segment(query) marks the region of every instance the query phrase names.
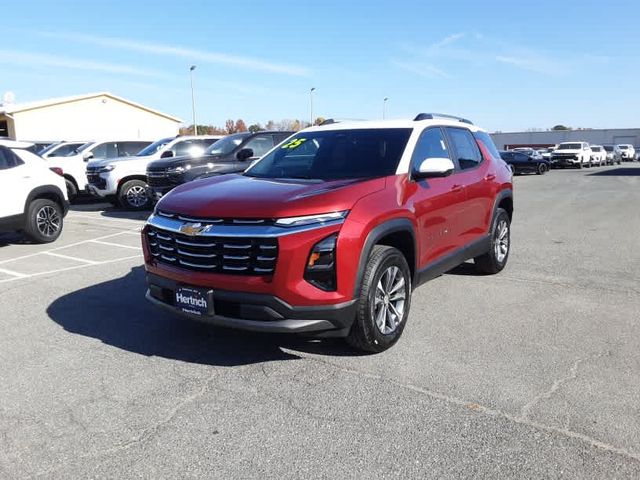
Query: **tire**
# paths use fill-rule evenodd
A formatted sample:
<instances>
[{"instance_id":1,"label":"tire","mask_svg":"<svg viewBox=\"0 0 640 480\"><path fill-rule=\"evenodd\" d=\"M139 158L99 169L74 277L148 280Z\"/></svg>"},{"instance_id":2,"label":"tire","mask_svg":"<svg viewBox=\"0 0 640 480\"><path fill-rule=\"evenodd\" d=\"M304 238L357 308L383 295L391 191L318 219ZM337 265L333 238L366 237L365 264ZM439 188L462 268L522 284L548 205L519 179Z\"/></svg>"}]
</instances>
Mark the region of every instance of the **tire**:
<instances>
[{"instance_id":1,"label":"tire","mask_svg":"<svg viewBox=\"0 0 640 480\"><path fill-rule=\"evenodd\" d=\"M151 207L152 202L147 192L147 185L144 181L135 179L125 182L120 188L118 192L118 204L123 208L130 210L134 210L138 211L147 209Z\"/></svg>"},{"instance_id":2,"label":"tire","mask_svg":"<svg viewBox=\"0 0 640 480\"><path fill-rule=\"evenodd\" d=\"M480 273L489 274L496 274L503 270L507 263L510 251L510 219L508 214L503 208L498 208L492 224L491 235L490 233L491 243L491 247L488 252L474 259L475 267Z\"/></svg>"},{"instance_id":3,"label":"tire","mask_svg":"<svg viewBox=\"0 0 640 480\"><path fill-rule=\"evenodd\" d=\"M544 175L548 170L547 164L541 163L537 166L536 174L540 175Z\"/></svg>"},{"instance_id":4,"label":"tire","mask_svg":"<svg viewBox=\"0 0 640 480\"><path fill-rule=\"evenodd\" d=\"M368 260L357 300L357 310L354 322L346 339L347 343L358 350L377 353L388 349L398 341L404 329L409 313L412 287L410 270L404 255L394 247L376 245L372 250ZM387 294L390 290L392 295Z\"/></svg>"},{"instance_id":5,"label":"tire","mask_svg":"<svg viewBox=\"0 0 640 480\"><path fill-rule=\"evenodd\" d=\"M65 177L65 181L66 185L68 198L69 202L75 200L78 195L78 190L74 182L71 180Z\"/></svg>"},{"instance_id":6,"label":"tire","mask_svg":"<svg viewBox=\"0 0 640 480\"><path fill-rule=\"evenodd\" d=\"M60 236L63 226L63 218L62 209L59 204L52 200L48 199L36 199L29 204L24 232L30 239L37 243L49 243L54 241Z\"/></svg>"},{"instance_id":7,"label":"tire","mask_svg":"<svg viewBox=\"0 0 640 480\"><path fill-rule=\"evenodd\" d=\"M583 167L582 162L580 161L577 166L578 169L582 169Z\"/></svg>"}]
</instances>

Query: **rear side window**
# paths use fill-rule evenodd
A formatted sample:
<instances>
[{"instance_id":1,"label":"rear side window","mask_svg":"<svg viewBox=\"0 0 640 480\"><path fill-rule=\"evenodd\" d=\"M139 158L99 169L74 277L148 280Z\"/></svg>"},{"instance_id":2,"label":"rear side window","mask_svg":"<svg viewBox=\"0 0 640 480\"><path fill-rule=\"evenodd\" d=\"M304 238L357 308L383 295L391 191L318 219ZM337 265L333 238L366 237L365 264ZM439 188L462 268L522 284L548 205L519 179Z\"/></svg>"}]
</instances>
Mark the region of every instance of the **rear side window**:
<instances>
[{"instance_id":1,"label":"rear side window","mask_svg":"<svg viewBox=\"0 0 640 480\"><path fill-rule=\"evenodd\" d=\"M447 127L446 128L455 151L455 155L459 165L462 170L469 169L476 167L481 163L482 157L478 146L474 137L469 130L462 128Z\"/></svg>"},{"instance_id":2,"label":"rear side window","mask_svg":"<svg viewBox=\"0 0 640 480\"><path fill-rule=\"evenodd\" d=\"M121 157L135 156L139 152L147 146L149 145L149 142L119 142L117 146L118 148L118 156Z\"/></svg>"},{"instance_id":3,"label":"rear side window","mask_svg":"<svg viewBox=\"0 0 640 480\"><path fill-rule=\"evenodd\" d=\"M484 149L492 158L497 159L501 158L500 154L493 141L491 137L488 133L482 131L474 132L474 136L479 143L484 147Z\"/></svg>"},{"instance_id":4,"label":"rear side window","mask_svg":"<svg viewBox=\"0 0 640 480\"><path fill-rule=\"evenodd\" d=\"M0 170L6 170L20 165L25 163L20 159L9 149L0 145Z\"/></svg>"}]
</instances>

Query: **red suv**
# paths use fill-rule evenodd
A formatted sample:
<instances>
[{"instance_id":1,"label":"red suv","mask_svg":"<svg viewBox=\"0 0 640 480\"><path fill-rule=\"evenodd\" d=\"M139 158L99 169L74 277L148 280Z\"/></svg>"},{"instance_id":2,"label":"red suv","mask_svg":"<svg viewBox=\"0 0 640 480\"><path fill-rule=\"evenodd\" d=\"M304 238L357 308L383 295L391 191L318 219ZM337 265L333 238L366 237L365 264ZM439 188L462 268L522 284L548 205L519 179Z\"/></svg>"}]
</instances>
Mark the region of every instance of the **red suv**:
<instances>
[{"instance_id":1,"label":"red suv","mask_svg":"<svg viewBox=\"0 0 640 480\"><path fill-rule=\"evenodd\" d=\"M243 174L232 174L195 181L177 187L158 203L142 233L148 286L147 298L156 305L185 316L213 324L256 331L305 333L320 336L343 336L356 348L379 353L398 341L408 318L412 289L471 258L481 273L498 273L508 260L513 209L512 172L500 156L489 135L467 120L438 114L420 114L412 121L330 123L300 131L270 151Z\"/></svg>"}]
</instances>

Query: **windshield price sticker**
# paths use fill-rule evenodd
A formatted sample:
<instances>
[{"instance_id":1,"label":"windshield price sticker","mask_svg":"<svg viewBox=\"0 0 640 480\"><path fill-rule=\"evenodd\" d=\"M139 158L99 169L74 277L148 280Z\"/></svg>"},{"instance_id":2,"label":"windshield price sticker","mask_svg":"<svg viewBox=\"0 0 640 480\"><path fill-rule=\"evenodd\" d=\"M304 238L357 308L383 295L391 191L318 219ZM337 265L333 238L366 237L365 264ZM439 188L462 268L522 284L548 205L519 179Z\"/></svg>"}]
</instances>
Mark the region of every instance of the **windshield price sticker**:
<instances>
[{"instance_id":1,"label":"windshield price sticker","mask_svg":"<svg viewBox=\"0 0 640 480\"><path fill-rule=\"evenodd\" d=\"M304 143L307 139L305 138L298 138L292 140L281 147L283 149L293 149L297 148Z\"/></svg>"}]
</instances>

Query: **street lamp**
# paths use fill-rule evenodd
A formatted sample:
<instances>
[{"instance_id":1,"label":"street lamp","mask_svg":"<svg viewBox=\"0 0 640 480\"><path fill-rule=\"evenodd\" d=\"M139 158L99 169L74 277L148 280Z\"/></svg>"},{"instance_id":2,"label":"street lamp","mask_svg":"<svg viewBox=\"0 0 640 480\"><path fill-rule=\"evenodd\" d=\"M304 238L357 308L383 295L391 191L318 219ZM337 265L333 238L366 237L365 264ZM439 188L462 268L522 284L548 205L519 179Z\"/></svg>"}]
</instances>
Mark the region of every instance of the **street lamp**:
<instances>
[{"instance_id":1,"label":"street lamp","mask_svg":"<svg viewBox=\"0 0 640 480\"><path fill-rule=\"evenodd\" d=\"M384 97L383 102L383 121L386 117L386 107L388 99L388 97Z\"/></svg>"},{"instance_id":2,"label":"street lamp","mask_svg":"<svg viewBox=\"0 0 640 480\"><path fill-rule=\"evenodd\" d=\"M189 70L190 70L191 91L192 103L192 114L193 118L194 134L198 135L197 123L196 123L195 100L194 89L193 76L193 72L196 68L196 65L191 65Z\"/></svg>"},{"instance_id":3,"label":"street lamp","mask_svg":"<svg viewBox=\"0 0 640 480\"><path fill-rule=\"evenodd\" d=\"M313 126L314 122L313 115L313 92L317 89L314 87L313 86L310 90L310 126Z\"/></svg>"}]
</instances>

